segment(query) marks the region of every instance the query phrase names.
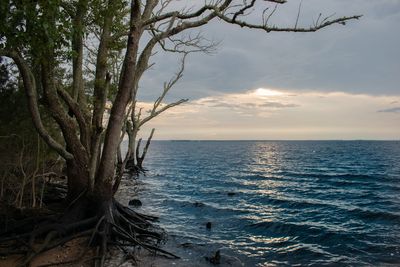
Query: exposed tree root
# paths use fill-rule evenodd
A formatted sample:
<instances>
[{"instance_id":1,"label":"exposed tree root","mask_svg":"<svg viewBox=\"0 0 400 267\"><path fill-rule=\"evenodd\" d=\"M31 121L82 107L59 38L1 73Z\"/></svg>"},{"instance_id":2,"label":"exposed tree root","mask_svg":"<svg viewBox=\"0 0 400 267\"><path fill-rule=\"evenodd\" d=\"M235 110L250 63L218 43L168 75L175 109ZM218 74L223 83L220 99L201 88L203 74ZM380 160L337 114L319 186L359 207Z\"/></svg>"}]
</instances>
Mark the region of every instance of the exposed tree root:
<instances>
[{"instance_id":1,"label":"exposed tree root","mask_svg":"<svg viewBox=\"0 0 400 267\"><path fill-rule=\"evenodd\" d=\"M30 220L29 220L5 232L0 234L0 255L6 256L16 254L23 256L20 266L27 266L36 256L54 248L62 245L76 238L85 238L87 247L92 249L95 253L93 260L96 266L104 266L110 247L119 248L128 257L132 257L126 247L141 247L147 250L164 256L170 258L180 258L160 248L160 244L164 237L163 232L152 224L156 217L140 214L120 204L114 198L101 205L100 209L90 216L74 220L69 217L69 214L77 214L73 212L65 214L59 218L49 216L41 220L35 227ZM68 264L65 262L58 265Z\"/></svg>"},{"instance_id":2,"label":"exposed tree root","mask_svg":"<svg viewBox=\"0 0 400 267\"><path fill-rule=\"evenodd\" d=\"M129 161L128 161L126 165L125 170L131 177L137 177L141 174L146 175L147 169L144 168L140 166L136 165L136 164Z\"/></svg>"}]
</instances>

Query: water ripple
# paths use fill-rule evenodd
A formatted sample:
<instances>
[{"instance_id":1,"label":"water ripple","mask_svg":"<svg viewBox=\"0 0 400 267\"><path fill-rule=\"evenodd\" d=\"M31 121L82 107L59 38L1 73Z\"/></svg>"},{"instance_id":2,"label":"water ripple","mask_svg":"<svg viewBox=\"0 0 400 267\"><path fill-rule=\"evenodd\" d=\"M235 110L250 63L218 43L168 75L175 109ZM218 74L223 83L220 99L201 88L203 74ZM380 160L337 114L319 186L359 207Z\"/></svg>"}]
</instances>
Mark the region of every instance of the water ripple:
<instances>
[{"instance_id":1,"label":"water ripple","mask_svg":"<svg viewBox=\"0 0 400 267\"><path fill-rule=\"evenodd\" d=\"M144 184L140 194L145 210L160 215L160 224L171 234L206 244L227 248L248 266L338 266L399 266L400 260L400 142L365 142L360 141L344 142L339 141L291 142L276 141L188 142L154 141L145 162L147 168L151 170L146 177L141 178ZM207 221L214 223L211 232L204 226Z\"/></svg>"}]
</instances>

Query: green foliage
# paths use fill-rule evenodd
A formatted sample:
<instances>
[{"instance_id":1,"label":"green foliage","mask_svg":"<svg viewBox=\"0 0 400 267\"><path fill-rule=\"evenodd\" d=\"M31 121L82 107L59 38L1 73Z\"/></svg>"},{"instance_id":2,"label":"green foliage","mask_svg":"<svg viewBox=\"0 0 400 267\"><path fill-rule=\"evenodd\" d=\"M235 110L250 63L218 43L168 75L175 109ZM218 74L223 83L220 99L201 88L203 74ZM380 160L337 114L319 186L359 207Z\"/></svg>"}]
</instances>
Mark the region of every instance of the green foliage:
<instances>
[{"instance_id":1,"label":"green foliage","mask_svg":"<svg viewBox=\"0 0 400 267\"><path fill-rule=\"evenodd\" d=\"M12 65L0 60L0 126L1 124L0 133L1 136L5 136L13 134L18 134L24 136L29 136L35 133L30 117L29 112L26 107L26 98L23 91L19 88L17 79L13 74L14 70Z\"/></svg>"},{"instance_id":2,"label":"green foliage","mask_svg":"<svg viewBox=\"0 0 400 267\"><path fill-rule=\"evenodd\" d=\"M0 149L3 153L0 154L0 161L5 162L7 157L12 157L12 154L19 153L23 143L24 148L27 155L32 151L36 150L38 141L36 129L34 127L27 105L27 100L21 84L19 82L18 76L14 67L12 64L6 62L0 58L0 136L2 137L0 141ZM52 123L49 117L44 116L44 121L49 128L55 133L58 131ZM44 156L48 159L56 156L45 146ZM10 145L14 149L10 149Z\"/></svg>"},{"instance_id":3,"label":"green foliage","mask_svg":"<svg viewBox=\"0 0 400 267\"><path fill-rule=\"evenodd\" d=\"M45 143L40 139L32 122L30 114L27 106L27 100L14 65L1 58L0 59L0 161L0 200L18 207L25 205L33 205L33 198L39 198L40 191L37 187L34 197L32 191L33 185L43 184L44 180L40 179L35 180L36 176L43 172L52 171L56 165L54 163L57 157L55 153L47 147ZM43 116L45 125L54 133L55 137L59 131L52 122L48 116Z\"/></svg>"}]
</instances>

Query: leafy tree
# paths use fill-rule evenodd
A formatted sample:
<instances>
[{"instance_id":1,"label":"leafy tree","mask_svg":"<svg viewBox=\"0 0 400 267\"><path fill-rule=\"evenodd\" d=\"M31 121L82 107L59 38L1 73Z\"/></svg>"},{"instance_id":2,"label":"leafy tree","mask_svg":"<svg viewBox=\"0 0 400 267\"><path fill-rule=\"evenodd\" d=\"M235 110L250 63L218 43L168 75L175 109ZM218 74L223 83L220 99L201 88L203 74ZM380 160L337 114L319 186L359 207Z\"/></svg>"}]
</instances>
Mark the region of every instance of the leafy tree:
<instances>
[{"instance_id":1,"label":"leafy tree","mask_svg":"<svg viewBox=\"0 0 400 267\"><path fill-rule=\"evenodd\" d=\"M0 58L0 162L0 200L16 207L30 206L34 207L41 204L41 198L44 187L44 177L43 172L49 174L49 168L43 166L45 162L53 164L46 164L55 168L56 157L55 153L50 152L48 148L44 146L38 135L30 117L24 90L16 74L17 71L13 65L4 58ZM48 116L44 115L43 122L49 130L54 133L58 132ZM41 190L36 190L39 184Z\"/></svg>"},{"instance_id":2,"label":"leafy tree","mask_svg":"<svg viewBox=\"0 0 400 267\"><path fill-rule=\"evenodd\" d=\"M150 250L157 250L169 256L173 255L153 246L151 240L158 241L162 235L149 229L151 217L139 214L123 206L113 198L118 189L126 160L117 165L117 153L130 107L135 103L140 79L149 66L149 61L157 46L165 50L186 51L188 47L194 49L200 45L188 33L213 21L235 25L247 29L260 30L267 33L275 31L296 32L313 32L334 24L341 24L361 16L319 19L314 25L303 27L297 25L284 27L269 24L269 19L278 5L285 4L284 0L237 1L227 0L192 1L193 8L179 8L179 1L167 0L50 0L46 1L16 0L2 0L0 6L0 55L13 61L17 67L27 98L29 110L34 126L44 142L61 156L66 162L68 183L67 208L62 216L51 224L44 221L32 232L32 223L13 230L9 234L28 229L31 235L23 234L27 244L34 242L36 238L46 236L44 243L34 251L28 246L22 248L28 253L24 263L29 262L35 255L74 237L73 233L83 236L91 236L88 243L99 248L98 262L103 266L108 245L116 240L142 246ZM123 62L116 81L108 122L104 124L106 104L112 82L111 69L111 59L117 53L123 53ZM43 122L43 114L49 114L62 132L62 142L49 131ZM259 23L247 21L246 16L256 4L265 8ZM90 45L95 47L95 60L90 65L87 50ZM86 71L94 73L86 76ZM56 231L61 227L64 231Z\"/></svg>"}]
</instances>

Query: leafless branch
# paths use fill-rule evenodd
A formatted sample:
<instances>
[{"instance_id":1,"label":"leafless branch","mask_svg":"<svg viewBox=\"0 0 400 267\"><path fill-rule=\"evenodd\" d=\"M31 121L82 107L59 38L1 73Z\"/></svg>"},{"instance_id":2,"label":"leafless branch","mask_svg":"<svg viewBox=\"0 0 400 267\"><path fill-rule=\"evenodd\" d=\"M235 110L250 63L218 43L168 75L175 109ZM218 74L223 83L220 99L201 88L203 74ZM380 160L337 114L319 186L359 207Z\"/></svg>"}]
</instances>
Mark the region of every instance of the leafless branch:
<instances>
[{"instance_id":1,"label":"leafless branch","mask_svg":"<svg viewBox=\"0 0 400 267\"><path fill-rule=\"evenodd\" d=\"M183 73L185 68L185 61L188 54L189 53L185 53L181 60L181 66L179 70L173 78L169 81L164 83L163 90L161 94L156 100L154 103L149 115L145 118L139 121L139 127L170 108L174 107L188 101L188 99L182 99L178 101L168 104L164 106L160 106L165 97L172 87L183 77Z\"/></svg>"}]
</instances>

